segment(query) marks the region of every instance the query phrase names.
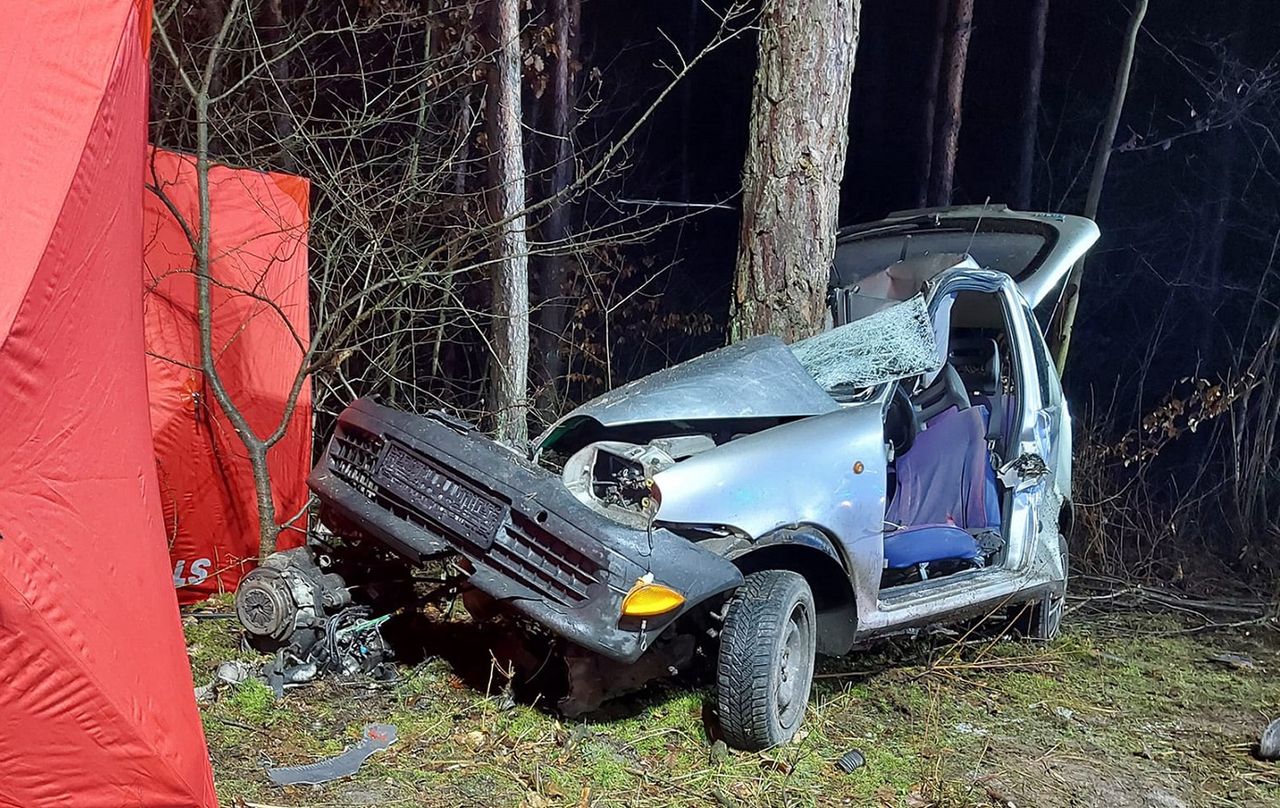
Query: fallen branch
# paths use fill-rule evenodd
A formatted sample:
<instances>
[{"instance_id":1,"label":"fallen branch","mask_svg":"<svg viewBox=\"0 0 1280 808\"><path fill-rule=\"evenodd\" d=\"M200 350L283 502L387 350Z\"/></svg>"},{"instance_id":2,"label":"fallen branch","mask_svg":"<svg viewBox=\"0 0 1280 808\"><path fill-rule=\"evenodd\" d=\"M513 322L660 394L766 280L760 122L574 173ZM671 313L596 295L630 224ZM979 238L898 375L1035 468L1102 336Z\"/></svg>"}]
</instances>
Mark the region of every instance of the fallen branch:
<instances>
[{"instance_id":1,"label":"fallen branch","mask_svg":"<svg viewBox=\"0 0 1280 808\"><path fill-rule=\"evenodd\" d=\"M1073 581L1073 586L1105 590L1095 594L1070 594L1067 599L1073 603L1068 609L1068 614L1104 601L1114 607L1117 603L1132 610L1159 611L1193 615L1206 621L1206 625L1193 629L1198 631L1210 628L1231 628L1249 625L1266 625L1280 627L1276 604L1265 601L1245 598L1197 598L1167 587L1139 583L1131 584L1106 577L1083 577ZM1210 618L1215 615L1243 618L1229 623L1217 623Z\"/></svg>"}]
</instances>

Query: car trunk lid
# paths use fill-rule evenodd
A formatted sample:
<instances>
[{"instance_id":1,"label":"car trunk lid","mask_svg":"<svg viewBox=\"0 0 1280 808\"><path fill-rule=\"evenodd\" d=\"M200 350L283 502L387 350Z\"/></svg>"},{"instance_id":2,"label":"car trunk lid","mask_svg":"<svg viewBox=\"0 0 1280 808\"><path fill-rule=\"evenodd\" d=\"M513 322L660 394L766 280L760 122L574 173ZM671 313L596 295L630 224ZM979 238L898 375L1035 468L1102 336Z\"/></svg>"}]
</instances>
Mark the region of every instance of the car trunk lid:
<instances>
[{"instance_id":1,"label":"car trunk lid","mask_svg":"<svg viewBox=\"0 0 1280 808\"><path fill-rule=\"evenodd\" d=\"M1087 218L1063 214L1017 212L1000 205L979 205L897 212L883 220L843 229L839 234L832 276L832 288L846 289L904 259L937 254L969 254L979 266L1010 274L1034 308L1055 295L1072 266L1100 236L1096 224Z\"/></svg>"}]
</instances>

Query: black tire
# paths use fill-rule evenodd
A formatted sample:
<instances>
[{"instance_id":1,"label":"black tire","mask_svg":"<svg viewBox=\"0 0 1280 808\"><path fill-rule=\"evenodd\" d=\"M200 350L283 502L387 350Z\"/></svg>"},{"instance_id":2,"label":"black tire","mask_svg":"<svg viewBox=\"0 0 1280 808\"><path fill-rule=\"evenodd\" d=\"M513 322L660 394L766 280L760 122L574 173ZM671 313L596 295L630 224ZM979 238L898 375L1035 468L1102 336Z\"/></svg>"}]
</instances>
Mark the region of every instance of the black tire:
<instances>
[{"instance_id":1,"label":"black tire","mask_svg":"<svg viewBox=\"0 0 1280 808\"><path fill-rule=\"evenodd\" d=\"M728 603L721 635L717 669L717 702L719 723L725 743L738 749L756 751L786 743L795 735L803 720L813 677L816 637L814 600L809 585L800 574L784 570L766 570L749 574Z\"/></svg>"},{"instance_id":2,"label":"black tire","mask_svg":"<svg viewBox=\"0 0 1280 808\"><path fill-rule=\"evenodd\" d=\"M1065 609L1065 599L1067 582L1069 575L1069 551L1065 538L1059 534L1059 551L1064 574L1060 587L1054 589L1032 605L1029 615L1029 623L1025 632L1030 639L1045 642L1051 641L1059 636Z\"/></svg>"}]
</instances>

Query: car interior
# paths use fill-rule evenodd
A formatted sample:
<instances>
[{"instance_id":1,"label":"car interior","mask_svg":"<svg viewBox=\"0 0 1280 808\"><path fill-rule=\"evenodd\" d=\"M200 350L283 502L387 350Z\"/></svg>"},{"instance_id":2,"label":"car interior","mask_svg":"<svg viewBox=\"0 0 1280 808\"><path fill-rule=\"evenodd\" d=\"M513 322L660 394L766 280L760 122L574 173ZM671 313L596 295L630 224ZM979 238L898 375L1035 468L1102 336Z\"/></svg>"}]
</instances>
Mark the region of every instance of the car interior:
<instances>
[{"instance_id":1,"label":"car interior","mask_svg":"<svg viewBox=\"0 0 1280 808\"><path fill-rule=\"evenodd\" d=\"M1009 331L1004 308L997 294L963 291L938 304L935 315L936 338L946 358L937 372L899 381L886 417L886 434L890 448L882 588L915 583L1003 563L1005 493L995 474L1013 432L1017 410L1016 385L1011 363Z\"/></svg>"}]
</instances>

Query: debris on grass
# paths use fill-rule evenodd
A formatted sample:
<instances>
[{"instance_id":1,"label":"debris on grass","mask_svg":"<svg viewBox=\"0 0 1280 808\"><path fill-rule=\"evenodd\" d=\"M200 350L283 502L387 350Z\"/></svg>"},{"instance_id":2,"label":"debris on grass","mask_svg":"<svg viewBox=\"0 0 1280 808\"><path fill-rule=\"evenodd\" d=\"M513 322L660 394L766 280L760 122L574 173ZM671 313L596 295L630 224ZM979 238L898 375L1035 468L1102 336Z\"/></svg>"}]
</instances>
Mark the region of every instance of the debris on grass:
<instances>
[{"instance_id":1,"label":"debris on grass","mask_svg":"<svg viewBox=\"0 0 1280 808\"><path fill-rule=\"evenodd\" d=\"M1207 660L1240 670L1254 670L1257 666L1255 661L1249 657L1242 654L1225 652L1216 652L1206 656Z\"/></svg>"},{"instance_id":2,"label":"debris on grass","mask_svg":"<svg viewBox=\"0 0 1280 808\"><path fill-rule=\"evenodd\" d=\"M710 748L710 759L712 763L719 763L724 761L730 756L730 752L726 743L721 739L716 739L712 744Z\"/></svg>"},{"instance_id":3,"label":"debris on grass","mask_svg":"<svg viewBox=\"0 0 1280 808\"><path fill-rule=\"evenodd\" d=\"M239 685L251 678L255 675L255 667L236 659L219 664L211 681L205 685L196 687L195 692L197 702L204 703L212 701L216 696L218 690L227 685Z\"/></svg>"},{"instance_id":4,"label":"debris on grass","mask_svg":"<svg viewBox=\"0 0 1280 808\"><path fill-rule=\"evenodd\" d=\"M398 737L396 727L389 724L374 723L365 726L360 741L334 757L301 766L268 768L267 775L272 782L279 786L300 785L317 785L354 775L371 755L390 746Z\"/></svg>"},{"instance_id":5,"label":"debris on grass","mask_svg":"<svg viewBox=\"0 0 1280 808\"><path fill-rule=\"evenodd\" d=\"M850 774L866 765L866 760L864 755L859 749L854 749L847 752L837 761L836 766L842 771Z\"/></svg>"}]
</instances>

